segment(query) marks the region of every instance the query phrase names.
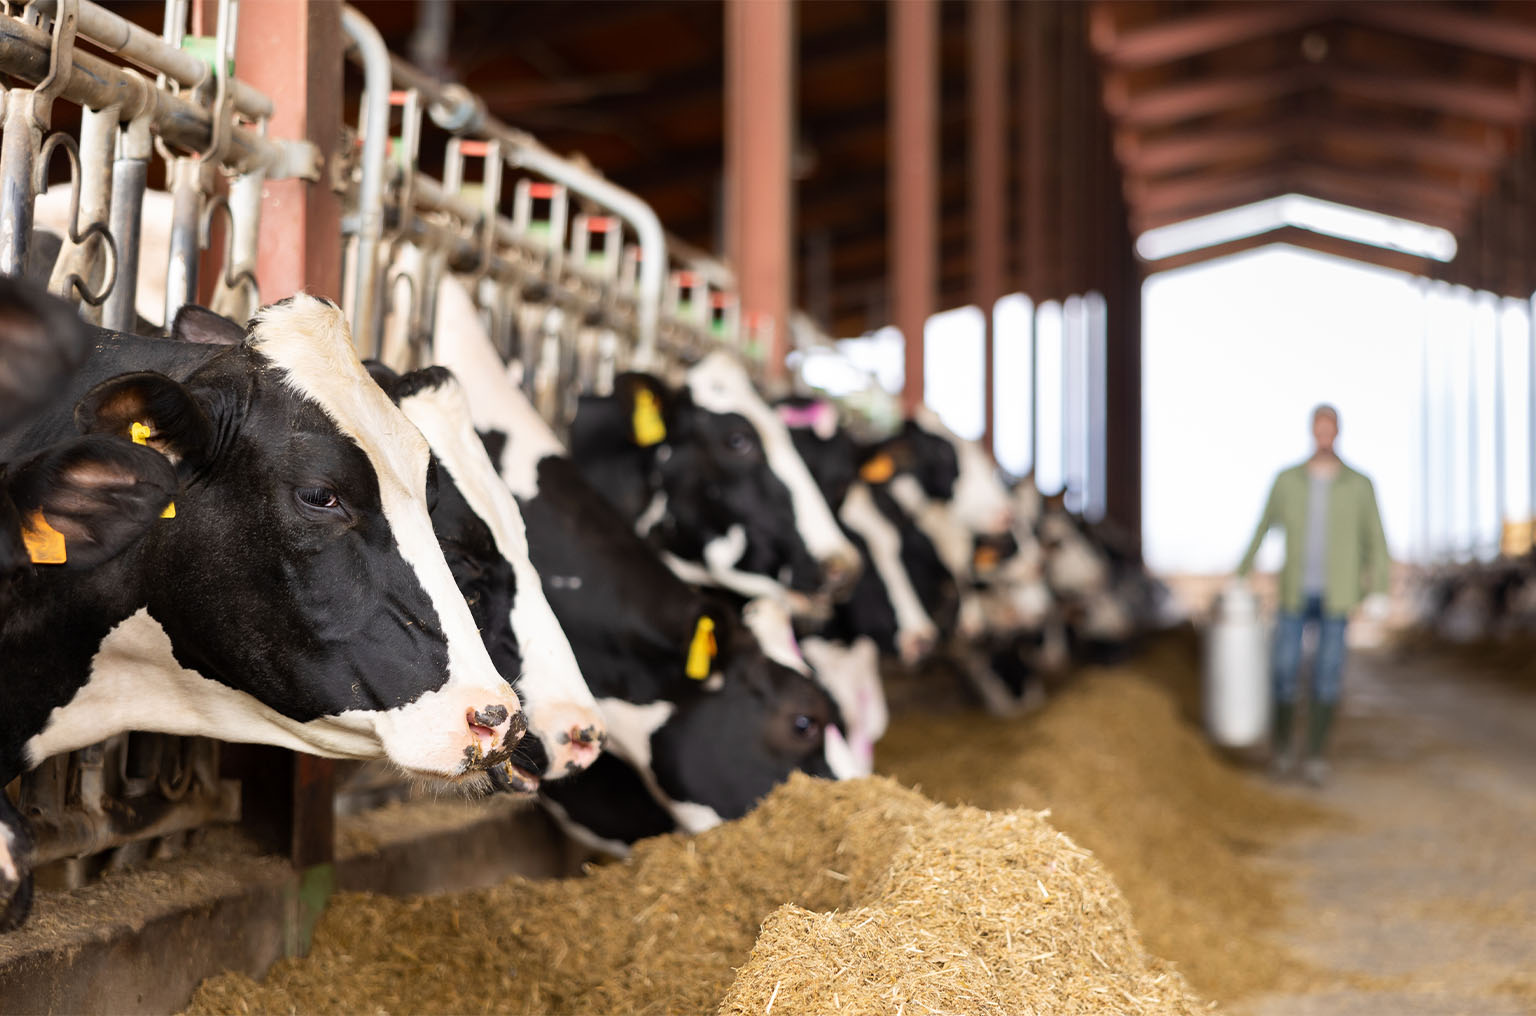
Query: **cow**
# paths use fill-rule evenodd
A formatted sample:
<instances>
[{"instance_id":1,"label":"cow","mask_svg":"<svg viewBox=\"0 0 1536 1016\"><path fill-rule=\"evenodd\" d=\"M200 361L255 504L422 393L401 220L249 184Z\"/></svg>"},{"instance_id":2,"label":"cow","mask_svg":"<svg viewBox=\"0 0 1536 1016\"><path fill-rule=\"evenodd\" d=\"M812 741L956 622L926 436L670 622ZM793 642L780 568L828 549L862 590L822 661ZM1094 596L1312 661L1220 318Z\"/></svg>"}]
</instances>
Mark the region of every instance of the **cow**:
<instances>
[{"instance_id":1,"label":"cow","mask_svg":"<svg viewBox=\"0 0 1536 1016\"><path fill-rule=\"evenodd\" d=\"M12 460L76 432L132 439L161 454L177 471L174 517L157 520L133 545L87 572L42 567L20 578L0 628L5 710L0 712L0 785L47 758L131 729L273 744L335 758L387 758L409 774L479 788L506 762L526 725L517 696L494 667L433 534L427 503L428 448L425 439L369 378L355 355L344 317L334 304L301 294L258 312L238 346L212 346L99 332L91 356L70 383L68 396L0 442L0 460ZM25 862L12 855L10 865L26 882Z\"/></svg>"},{"instance_id":2,"label":"cow","mask_svg":"<svg viewBox=\"0 0 1536 1016\"><path fill-rule=\"evenodd\" d=\"M7 616L12 583L41 567L83 571L115 557L158 520L175 495L177 480L174 468L160 453L114 436L86 435L62 440L10 462L0 461L0 620ZM38 414L53 400L87 358L92 334L68 303L46 294L37 283L0 276L0 435ZM0 932L20 925L31 907L31 885L27 865L32 841L25 821L0 791Z\"/></svg>"},{"instance_id":3,"label":"cow","mask_svg":"<svg viewBox=\"0 0 1536 1016\"><path fill-rule=\"evenodd\" d=\"M498 668L512 680L528 716L528 733L515 749L509 766L519 790L536 791L540 778L559 778L591 765L606 738L604 723L565 634L549 604L532 561L523 516L507 486L500 477L473 425L466 397L454 376L443 367L430 367L389 380L376 371L375 378L387 381L396 403L425 436L438 464L438 497L431 514L439 540Z\"/></svg>"},{"instance_id":4,"label":"cow","mask_svg":"<svg viewBox=\"0 0 1536 1016\"><path fill-rule=\"evenodd\" d=\"M687 581L723 587L747 598L788 598L800 613L814 609L808 598L822 593L835 600L858 578L859 558L796 451L785 425L758 395L743 367L726 351L710 353L687 371L685 384L675 389L649 374L625 373L616 378L612 396L583 396L570 430L570 451L590 482L619 509L639 533L662 551L670 567Z\"/></svg>"},{"instance_id":5,"label":"cow","mask_svg":"<svg viewBox=\"0 0 1536 1016\"><path fill-rule=\"evenodd\" d=\"M697 831L741 814L794 770L836 777L854 773L836 703L795 652L788 620L765 599L744 611L678 578L609 501L594 489L512 378L478 322L464 286L450 277L440 287L432 355L460 378L476 428L524 516L533 562L608 726L607 750L588 771L541 787L541 799L587 840L617 850L646 834L678 828Z\"/></svg>"}]
</instances>

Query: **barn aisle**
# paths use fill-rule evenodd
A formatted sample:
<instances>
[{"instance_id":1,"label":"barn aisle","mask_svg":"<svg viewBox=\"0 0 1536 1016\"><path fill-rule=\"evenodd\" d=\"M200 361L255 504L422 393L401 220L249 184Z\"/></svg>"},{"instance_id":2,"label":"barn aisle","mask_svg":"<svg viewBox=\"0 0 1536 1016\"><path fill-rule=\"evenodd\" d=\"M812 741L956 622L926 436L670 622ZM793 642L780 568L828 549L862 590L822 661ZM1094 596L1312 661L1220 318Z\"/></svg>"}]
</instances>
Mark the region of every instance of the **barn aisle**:
<instances>
[{"instance_id":1,"label":"barn aisle","mask_svg":"<svg viewBox=\"0 0 1536 1016\"><path fill-rule=\"evenodd\" d=\"M1338 975L1342 986L1258 997L1230 1007L1243 1016L1347 1016L1385 1014L1536 1014L1536 694L1442 661L1386 652L1355 655L1348 676L1333 782L1316 796L1348 818L1344 824L1304 830L1271 855L1290 885L1285 941L1304 960Z\"/></svg>"}]
</instances>

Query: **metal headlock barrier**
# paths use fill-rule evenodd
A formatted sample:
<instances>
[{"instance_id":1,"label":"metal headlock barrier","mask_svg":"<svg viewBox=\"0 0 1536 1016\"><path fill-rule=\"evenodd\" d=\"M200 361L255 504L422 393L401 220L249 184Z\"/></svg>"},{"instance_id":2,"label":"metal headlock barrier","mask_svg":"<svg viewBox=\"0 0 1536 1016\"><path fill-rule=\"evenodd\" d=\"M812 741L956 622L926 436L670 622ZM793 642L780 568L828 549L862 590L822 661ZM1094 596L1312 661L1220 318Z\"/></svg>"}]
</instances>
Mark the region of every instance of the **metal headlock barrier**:
<instances>
[{"instance_id":1,"label":"metal headlock barrier","mask_svg":"<svg viewBox=\"0 0 1536 1016\"><path fill-rule=\"evenodd\" d=\"M531 135L491 117L481 99L456 83L439 81L389 52L376 28L353 7L341 10L347 60L361 71L363 87L354 122L344 122L338 163L327 167L313 143L269 136L274 101L235 76L238 0L218 0L214 36L189 35L189 0L168 0L158 35L89 0L33 0L0 9L0 72L7 76L0 141L0 273L46 277L49 290L77 302L85 320L120 331L154 331L188 302L203 302L236 321L248 318L264 299L255 273L264 183L284 179L324 180L343 194L343 300L359 351L403 370L430 362L438 287L449 273L463 281L505 361L521 366L524 390L557 431L570 422L580 392L607 393L618 371L638 368L673 375L715 347L735 348L759 372L779 323L743 314L730 267L668 235L651 206L580 162L555 155ZM187 832L207 824L240 820L241 784L221 777L218 740L131 732L45 762L7 787L35 831L40 885L74 888L101 869L175 851ZM363 765L339 784L338 811L352 811L405 794L394 775ZM53 111L59 102L78 108L78 131L56 130ZM423 145L441 144L441 179L421 170ZM148 190L153 161L164 164L165 191ZM209 250L222 221L223 249Z\"/></svg>"}]
</instances>

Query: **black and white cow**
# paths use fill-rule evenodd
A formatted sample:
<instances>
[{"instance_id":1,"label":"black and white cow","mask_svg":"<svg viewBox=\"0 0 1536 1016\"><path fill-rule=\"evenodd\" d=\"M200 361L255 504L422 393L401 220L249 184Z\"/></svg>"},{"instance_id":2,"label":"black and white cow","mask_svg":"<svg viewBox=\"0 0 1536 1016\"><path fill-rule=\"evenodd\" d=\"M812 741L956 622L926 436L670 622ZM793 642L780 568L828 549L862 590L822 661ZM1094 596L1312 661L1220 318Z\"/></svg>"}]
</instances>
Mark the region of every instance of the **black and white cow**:
<instances>
[{"instance_id":1,"label":"black and white cow","mask_svg":"<svg viewBox=\"0 0 1536 1016\"><path fill-rule=\"evenodd\" d=\"M207 346L102 333L65 399L0 443L0 460L12 460L74 433L136 437L177 466L175 516L155 523L132 546L86 573L41 567L19 579L11 605L1 620L0 785L47 758L131 729L267 743L331 757L388 758L407 772L479 786L489 768L503 764L526 726L517 697L492 664L433 533L427 503L428 448L425 439L363 371L339 308L302 294L262 310L239 346ZM25 861L9 858L25 882Z\"/></svg>"},{"instance_id":2,"label":"black and white cow","mask_svg":"<svg viewBox=\"0 0 1536 1016\"><path fill-rule=\"evenodd\" d=\"M685 385L675 390L651 375L628 373L617 378L612 396L583 396L571 428L570 451L593 486L602 492L643 536L664 552L670 567L689 582L721 586L747 598L784 597L786 588L804 597L828 592L835 600L858 578L859 559L797 452L784 424L753 388L745 369L728 354L716 351L688 370Z\"/></svg>"},{"instance_id":3,"label":"black and white cow","mask_svg":"<svg viewBox=\"0 0 1536 1016\"><path fill-rule=\"evenodd\" d=\"M466 397L455 377L444 368L432 367L395 378L390 391L400 408L428 440L438 466L438 497L431 516L445 554L497 666L512 681L528 716L528 734L516 748L509 766L520 790L536 790L540 778L560 778L589 766L601 751L606 728L567 638L549 603L531 558L524 519L507 485L501 479L474 427Z\"/></svg>"},{"instance_id":4,"label":"black and white cow","mask_svg":"<svg viewBox=\"0 0 1536 1016\"><path fill-rule=\"evenodd\" d=\"M544 787L541 796L587 836L611 846L676 827L697 830L742 813L796 769L827 776L852 773L836 705L795 652L788 618L766 600L742 612L677 578L615 508L592 487L511 377L477 321L466 291L451 278L440 289L433 354L461 379L477 429L524 514L534 564L608 725L608 751L589 771ZM628 793L636 788L644 791L644 802Z\"/></svg>"}]
</instances>

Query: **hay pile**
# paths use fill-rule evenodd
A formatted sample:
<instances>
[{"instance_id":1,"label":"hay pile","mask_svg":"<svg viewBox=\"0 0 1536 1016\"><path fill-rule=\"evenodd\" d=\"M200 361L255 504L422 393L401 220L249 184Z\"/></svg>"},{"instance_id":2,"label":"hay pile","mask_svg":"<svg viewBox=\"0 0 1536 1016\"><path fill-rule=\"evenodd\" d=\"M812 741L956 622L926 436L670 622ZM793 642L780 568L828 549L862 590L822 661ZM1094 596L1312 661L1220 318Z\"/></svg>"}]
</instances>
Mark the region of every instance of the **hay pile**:
<instances>
[{"instance_id":1,"label":"hay pile","mask_svg":"<svg viewBox=\"0 0 1536 1016\"><path fill-rule=\"evenodd\" d=\"M1149 951L1174 961L1201 994L1224 1000L1315 982L1316 975L1269 939L1280 923L1283 887L1251 857L1260 848L1300 826L1326 819L1326 813L1302 800L1272 792L1219 758L1196 729L1180 719L1175 699L1195 674L1187 646L1177 639L1156 646L1133 664L1088 673L1042 711L1024 720L999 720L977 714L898 718L879 748L878 768L938 801L995 810L1048 807L1051 823L1096 855L1124 893Z\"/></svg>"},{"instance_id":2,"label":"hay pile","mask_svg":"<svg viewBox=\"0 0 1536 1016\"><path fill-rule=\"evenodd\" d=\"M1176 973L1145 954L1120 895L1099 863L1032 813L989 814L940 806L883 778L835 784L800 777L776 791L750 816L695 838L664 837L641 844L628 864L600 866L581 879L533 882L515 878L494 889L426 898L396 899L350 894L337 897L320 923L310 957L278 963L262 985L232 974L205 982L191 1003L190 1013L308 1012L667 1013L764 1012L772 998L775 1013L940 1011L950 1013L1108 1012L1187 1013L1201 1008Z\"/></svg>"}]
</instances>

